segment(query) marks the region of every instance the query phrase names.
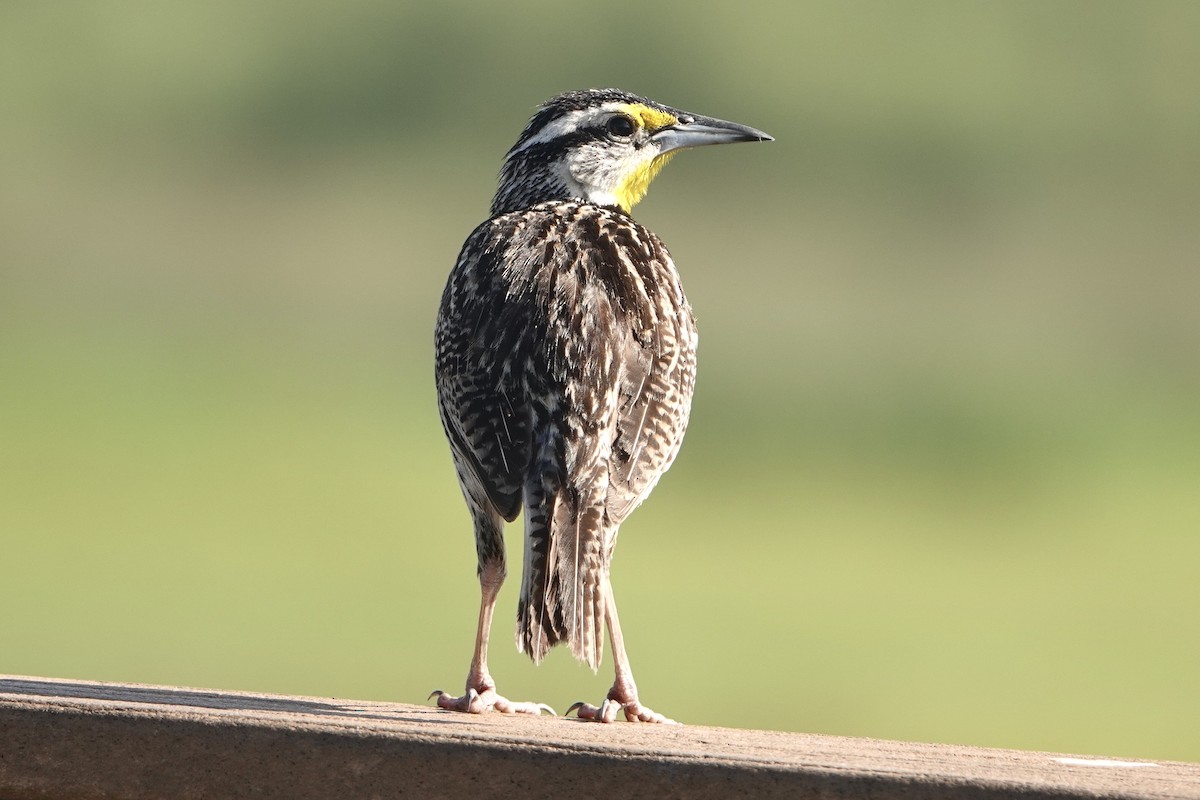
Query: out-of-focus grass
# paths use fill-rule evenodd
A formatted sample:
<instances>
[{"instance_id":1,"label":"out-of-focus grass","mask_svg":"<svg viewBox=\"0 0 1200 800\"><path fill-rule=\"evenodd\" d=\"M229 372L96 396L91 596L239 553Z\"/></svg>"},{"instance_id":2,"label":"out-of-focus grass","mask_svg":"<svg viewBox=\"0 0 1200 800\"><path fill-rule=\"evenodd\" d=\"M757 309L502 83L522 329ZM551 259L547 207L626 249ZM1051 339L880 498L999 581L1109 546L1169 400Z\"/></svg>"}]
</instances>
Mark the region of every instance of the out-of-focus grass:
<instances>
[{"instance_id":1,"label":"out-of-focus grass","mask_svg":"<svg viewBox=\"0 0 1200 800\"><path fill-rule=\"evenodd\" d=\"M973 450L993 451L978 435L924 454L887 440L897 421L878 405L857 421L830 406L812 408L795 426L820 418L843 431L798 452L765 444L796 429L774 425L775 413L740 420L741 410L702 402L688 452L654 498L625 528L614 576L646 699L691 722L1188 758L1196 632L1180 612L1195 606L1198 514L1193 500L1196 439L1180 442L1170 417L1099 440L1086 430L1073 430L1084 451L1047 458L1037 447L1040 431L998 404L958 409L1002 441L1000 463L973 467ZM133 336L86 344L41 341L23 364L6 363L5 419L4 527L8 535L3 580L5 664L10 671L421 701L428 689L458 684L469 645L475 598L468 531L424 382L370 347L333 353L312 340L239 347L157 342ZM593 676L559 652L536 671L507 646L515 580L502 597L493 666L509 693L557 703L603 695L608 675ZM726 426L744 431L746 444L724 440ZM861 440L844 429L851 425L877 428Z\"/></svg>"},{"instance_id":2,"label":"out-of-focus grass","mask_svg":"<svg viewBox=\"0 0 1200 800\"><path fill-rule=\"evenodd\" d=\"M535 3L504 12L383 3L251 8L208 6L8 6L0 14L0 103L0 354L0 671L419 701L433 688L458 689L467 664L477 602L470 531L433 406L430 333L443 279L464 236L485 212L499 158L536 100L572 85L616 83L770 130L774 144L712 149L676 158L638 213L673 249L701 325L701 369L692 429L677 466L624 528L613 575L644 701L682 721L1165 758L1198 759L1200 547L1200 318L1195 314L1200 108L1189 90L1200 61L1187 4L838 4L626 8L682 30L653 53L630 46L624 28L566 16ZM508 646L518 575L501 596L492 667L506 694L557 704L601 697L609 683L557 651L537 670ZM509 535L514 574L520 567L519 525ZM539 47L511 49L531 24ZM593 22L585 47L565 34Z\"/></svg>"}]
</instances>

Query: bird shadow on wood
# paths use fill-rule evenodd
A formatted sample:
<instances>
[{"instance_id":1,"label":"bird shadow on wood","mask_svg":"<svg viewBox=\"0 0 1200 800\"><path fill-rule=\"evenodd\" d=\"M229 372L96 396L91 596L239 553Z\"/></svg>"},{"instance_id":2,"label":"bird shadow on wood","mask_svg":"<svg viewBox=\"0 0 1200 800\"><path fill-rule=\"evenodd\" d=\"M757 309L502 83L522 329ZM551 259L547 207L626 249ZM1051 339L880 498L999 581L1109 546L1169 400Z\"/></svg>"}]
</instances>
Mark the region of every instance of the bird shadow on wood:
<instances>
[{"instance_id":1,"label":"bird shadow on wood","mask_svg":"<svg viewBox=\"0 0 1200 800\"><path fill-rule=\"evenodd\" d=\"M264 712L274 714L298 714L418 722L428 722L431 717L440 716L438 709L430 708L426 714L406 705L360 701L350 704L335 699L299 698L195 689L70 681L64 682L15 678L0 679L0 694L23 695L34 697L108 702L148 706L179 706L223 711Z\"/></svg>"}]
</instances>

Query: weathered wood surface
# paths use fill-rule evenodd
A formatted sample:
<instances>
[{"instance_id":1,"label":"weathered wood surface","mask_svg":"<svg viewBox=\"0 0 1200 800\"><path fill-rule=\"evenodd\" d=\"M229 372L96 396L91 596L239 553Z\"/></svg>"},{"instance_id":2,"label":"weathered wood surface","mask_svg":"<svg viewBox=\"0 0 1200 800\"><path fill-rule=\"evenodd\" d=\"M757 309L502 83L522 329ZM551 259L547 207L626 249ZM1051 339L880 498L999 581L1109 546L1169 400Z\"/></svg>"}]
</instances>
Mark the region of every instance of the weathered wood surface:
<instances>
[{"instance_id":1,"label":"weathered wood surface","mask_svg":"<svg viewBox=\"0 0 1200 800\"><path fill-rule=\"evenodd\" d=\"M639 798L1047 798L1200 798L1200 765L690 726L666 727L620 723L607 726L564 719L459 715L423 706L7 676L0 676L0 799L55 798L290 798L530 798L571 796Z\"/></svg>"}]
</instances>

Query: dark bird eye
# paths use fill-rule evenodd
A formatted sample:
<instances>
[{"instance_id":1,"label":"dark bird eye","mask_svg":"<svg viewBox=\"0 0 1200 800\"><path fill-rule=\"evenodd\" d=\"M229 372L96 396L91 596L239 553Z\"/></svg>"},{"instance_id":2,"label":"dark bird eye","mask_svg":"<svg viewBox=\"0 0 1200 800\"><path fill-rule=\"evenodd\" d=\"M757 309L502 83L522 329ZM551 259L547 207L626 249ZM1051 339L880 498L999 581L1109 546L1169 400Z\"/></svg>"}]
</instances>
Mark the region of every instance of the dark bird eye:
<instances>
[{"instance_id":1,"label":"dark bird eye","mask_svg":"<svg viewBox=\"0 0 1200 800\"><path fill-rule=\"evenodd\" d=\"M631 136L635 130L635 125L632 119L623 115L617 115L612 117L607 121L606 126L607 131L613 136L623 138Z\"/></svg>"}]
</instances>

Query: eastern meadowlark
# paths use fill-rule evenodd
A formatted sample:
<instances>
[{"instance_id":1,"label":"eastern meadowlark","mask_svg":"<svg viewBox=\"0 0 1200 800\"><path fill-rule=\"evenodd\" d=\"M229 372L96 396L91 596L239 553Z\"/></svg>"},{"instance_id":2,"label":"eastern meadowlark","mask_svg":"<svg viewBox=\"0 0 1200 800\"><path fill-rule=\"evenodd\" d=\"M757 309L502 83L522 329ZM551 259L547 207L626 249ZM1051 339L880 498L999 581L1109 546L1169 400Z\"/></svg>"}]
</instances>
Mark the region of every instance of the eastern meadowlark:
<instances>
[{"instance_id":1,"label":"eastern meadowlark","mask_svg":"<svg viewBox=\"0 0 1200 800\"><path fill-rule=\"evenodd\" d=\"M676 151L690 147L773 138L750 127L679 110L617 89L572 91L544 102L505 157L490 217L470 234L449 277L436 324L436 379L440 414L462 490L473 521L482 597L475 647L463 696L435 692L439 707L468 712L540 713L545 704L511 701L498 694L486 662L494 603L506 572L502 525L524 513L524 565L517 619L517 647L538 663L556 643L567 641L575 657L596 669L601 659L603 628L607 625L615 659L615 683L600 707L577 703L578 716L610 723L622 712L629 721L670 722L639 702L608 577L619 525L645 499L676 456L686 428L694 385L697 333L672 257L656 235L629 216L655 175Z\"/></svg>"}]
</instances>

